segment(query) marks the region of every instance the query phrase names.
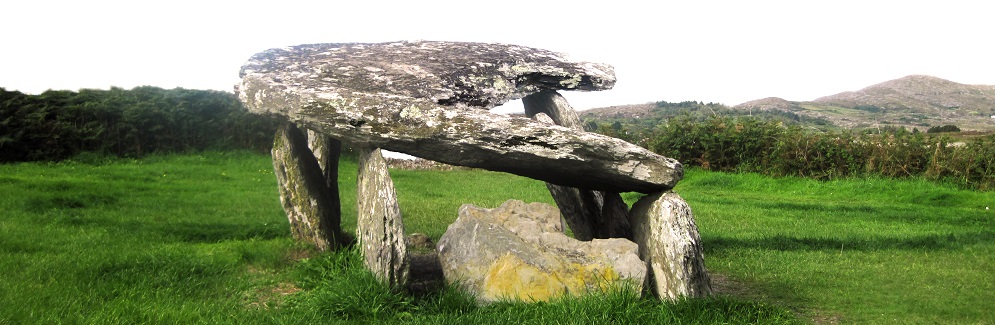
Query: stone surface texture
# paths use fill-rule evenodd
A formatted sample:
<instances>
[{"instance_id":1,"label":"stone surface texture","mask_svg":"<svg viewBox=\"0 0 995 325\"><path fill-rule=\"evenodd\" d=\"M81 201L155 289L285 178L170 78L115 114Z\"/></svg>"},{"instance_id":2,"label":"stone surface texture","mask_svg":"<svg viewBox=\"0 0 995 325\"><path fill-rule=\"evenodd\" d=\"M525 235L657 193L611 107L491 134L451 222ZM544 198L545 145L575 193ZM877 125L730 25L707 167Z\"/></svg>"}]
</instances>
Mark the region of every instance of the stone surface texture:
<instances>
[{"instance_id":1,"label":"stone surface texture","mask_svg":"<svg viewBox=\"0 0 995 325\"><path fill-rule=\"evenodd\" d=\"M240 100L254 113L279 115L308 128L350 143L387 149L449 164L508 172L565 186L614 191L636 191L648 193L670 189L684 176L680 163L618 139L541 123L530 119L488 113L488 108L544 90L600 90L612 88L616 79L609 65L574 61L561 54L527 47L498 44L419 41L369 44L315 44L268 50L254 56L241 68L241 84L236 86Z\"/></svg>"},{"instance_id":2,"label":"stone surface texture","mask_svg":"<svg viewBox=\"0 0 995 325\"><path fill-rule=\"evenodd\" d=\"M327 250L337 247L340 243L340 215L338 197L333 198L326 185L318 163L308 148L305 133L292 124L286 124L277 131L272 150L273 165L279 188L280 200L288 218L293 235L296 239L310 244L321 250Z\"/></svg>"},{"instance_id":3,"label":"stone surface texture","mask_svg":"<svg viewBox=\"0 0 995 325\"><path fill-rule=\"evenodd\" d=\"M361 149L357 191L358 204L357 239L365 266L378 277L378 279L394 288L403 289L408 285L410 269L408 251L401 212L397 200L395 189L380 149Z\"/></svg>"},{"instance_id":4,"label":"stone surface texture","mask_svg":"<svg viewBox=\"0 0 995 325\"><path fill-rule=\"evenodd\" d=\"M631 286L639 291L645 279L646 273L645 265L637 256L638 248L635 243L625 239L600 239L584 242L565 236L559 220L559 212L555 207L540 203L527 204L521 201L512 200L495 209L485 209L470 205L462 205L456 222L451 224L438 243L439 258L446 281L462 285L476 296L481 304L503 300L542 301L566 295L579 295L607 290L621 286Z\"/></svg>"},{"instance_id":5,"label":"stone surface texture","mask_svg":"<svg viewBox=\"0 0 995 325\"><path fill-rule=\"evenodd\" d=\"M635 241L639 244L640 257L645 261L649 272L646 285L659 299L674 300L684 297L699 297L711 295L710 279L704 264L700 237L690 208L680 196L672 192L649 194L634 204L630 214Z\"/></svg>"},{"instance_id":6,"label":"stone surface texture","mask_svg":"<svg viewBox=\"0 0 995 325\"><path fill-rule=\"evenodd\" d=\"M547 187L563 216L573 233L575 238L586 241L595 238L631 238L631 232L628 220L628 207L621 197L619 193L576 188L547 183ZM579 131L583 131L581 120L565 98L555 91L547 90L526 96L523 100L526 116L546 124L556 124Z\"/></svg>"},{"instance_id":7,"label":"stone surface texture","mask_svg":"<svg viewBox=\"0 0 995 325\"><path fill-rule=\"evenodd\" d=\"M341 141L311 130L307 130L308 147L314 156L322 172L324 182L328 191L328 200L330 212L339 217L335 220L341 220L341 203L338 182L338 166L341 153ZM347 239L341 238L340 242Z\"/></svg>"},{"instance_id":8,"label":"stone surface texture","mask_svg":"<svg viewBox=\"0 0 995 325\"><path fill-rule=\"evenodd\" d=\"M338 186L337 182L338 174L338 164L341 153L342 144L339 140L312 130L307 130L308 145L319 165L323 173L327 186L334 191L333 195L337 200L338 196Z\"/></svg>"}]
</instances>

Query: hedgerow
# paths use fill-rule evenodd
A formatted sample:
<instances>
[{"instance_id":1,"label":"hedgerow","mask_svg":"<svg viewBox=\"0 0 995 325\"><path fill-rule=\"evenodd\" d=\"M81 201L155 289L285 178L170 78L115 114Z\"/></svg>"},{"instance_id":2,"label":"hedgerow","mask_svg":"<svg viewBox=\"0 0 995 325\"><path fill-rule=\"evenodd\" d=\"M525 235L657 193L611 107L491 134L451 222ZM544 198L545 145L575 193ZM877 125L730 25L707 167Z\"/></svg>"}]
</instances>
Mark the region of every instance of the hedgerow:
<instances>
[{"instance_id":1,"label":"hedgerow","mask_svg":"<svg viewBox=\"0 0 995 325\"><path fill-rule=\"evenodd\" d=\"M954 142L949 136L907 131L902 128L876 133L848 131L806 131L801 125L786 125L782 122L748 117L683 115L670 118L650 131L639 134L626 133L630 139L642 139L640 143L654 152L677 159L685 165L710 170L752 172L776 176L798 176L819 179L828 179L876 175L891 178L921 177L932 180L954 182L966 187L988 190L995 187L995 134L965 142Z\"/></svg>"}]
</instances>

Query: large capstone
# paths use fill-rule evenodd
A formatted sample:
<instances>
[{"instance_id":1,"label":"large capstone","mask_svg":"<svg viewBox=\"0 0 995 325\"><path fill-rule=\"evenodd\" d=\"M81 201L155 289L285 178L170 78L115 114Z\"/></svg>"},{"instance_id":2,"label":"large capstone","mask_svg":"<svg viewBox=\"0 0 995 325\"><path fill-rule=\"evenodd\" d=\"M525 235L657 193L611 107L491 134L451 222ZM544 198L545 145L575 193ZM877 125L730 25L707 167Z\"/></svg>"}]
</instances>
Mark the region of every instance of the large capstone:
<instances>
[{"instance_id":1,"label":"large capstone","mask_svg":"<svg viewBox=\"0 0 995 325\"><path fill-rule=\"evenodd\" d=\"M357 191L358 204L357 237L365 266L378 277L378 279L394 288L403 289L408 285L409 273L409 259L401 212L397 200L396 192L380 149L361 149Z\"/></svg>"},{"instance_id":2,"label":"large capstone","mask_svg":"<svg viewBox=\"0 0 995 325\"><path fill-rule=\"evenodd\" d=\"M558 126L551 126L526 118L492 114L487 110L507 101L545 90L600 90L612 88L615 81L614 72L608 65L570 60L562 54L520 46L497 44L418 41L370 44L315 44L268 50L253 56L241 69L241 82L237 87L239 98L254 113L275 114L329 136L361 146L378 147L449 164L508 172L565 186L617 192L636 191L648 193L671 189L683 176L681 163L618 139Z\"/></svg>"},{"instance_id":3,"label":"large capstone","mask_svg":"<svg viewBox=\"0 0 995 325\"><path fill-rule=\"evenodd\" d=\"M634 204L630 213L635 241L639 244L640 257L646 262L650 274L647 278L647 286L658 298L666 300L675 300L684 297L701 297L711 294L710 278L705 267L700 238L691 209L680 196L672 192L653 194L643 197Z\"/></svg>"},{"instance_id":4,"label":"large capstone","mask_svg":"<svg viewBox=\"0 0 995 325\"><path fill-rule=\"evenodd\" d=\"M647 268L637 256L638 248L635 243L621 238L580 241L564 236L557 208L545 204L512 200L495 209L485 209L470 205L463 205L455 222L451 224L438 243L439 258L447 282L461 285L484 303L504 300L541 301L569 295L581 295L589 293L628 288L631 293L637 294L645 278Z\"/></svg>"}]
</instances>

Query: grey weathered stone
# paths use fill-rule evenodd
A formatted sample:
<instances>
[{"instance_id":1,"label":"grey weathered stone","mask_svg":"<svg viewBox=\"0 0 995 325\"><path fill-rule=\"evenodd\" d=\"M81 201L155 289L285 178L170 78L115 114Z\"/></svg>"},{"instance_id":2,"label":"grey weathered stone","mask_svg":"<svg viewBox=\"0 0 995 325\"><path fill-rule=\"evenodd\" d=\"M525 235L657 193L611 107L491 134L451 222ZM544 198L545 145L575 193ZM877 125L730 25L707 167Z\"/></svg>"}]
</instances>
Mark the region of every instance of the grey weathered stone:
<instances>
[{"instance_id":1,"label":"grey weathered stone","mask_svg":"<svg viewBox=\"0 0 995 325\"><path fill-rule=\"evenodd\" d=\"M569 128L575 130L583 130L583 126L579 117L563 96L554 90L547 90L535 93L526 96L522 100L525 113L527 117L533 117L539 113L547 114L554 124Z\"/></svg>"},{"instance_id":2,"label":"grey weathered stone","mask_svg":"<svg viewBox=\"0 0 995 325\"><path fill-rule=\"evenodd\" d=\"M653 192L670 189L684 176L680 163L618 139L564 128L547 126L529 119L492 114L485 110L505 102L544 90L568 89L587 90L609 89L614 83L614 73L608 65L572 61L557 53L514 45L442 42L400 42L373 44L317 44L270 50L254 55L241 71L242 82L236 87L240 98L253 113L275 114L347 142L401 152L449 164L508 172L561 185L599 190Z\"/></svg>"},{"instance_id":3,"label":"grey weathered stone","mask_svg":"<svg viewBox=\"0 0 995 325\"><path fill-rule=\"evenodd\" d=\"M711 293L710 279L704 264L700 237L690 208L680 196L672 192L650 194L642 198L633 205L630 215L635 240L639 245L640 256L646 263L649 273L646 286L659 298L673 300L682 297L697 297L706 296Z\"/></svg>"},{"instance_id":4,"label":"grey weathered stone","mask_svg":"<svg viewBox=\"0 0 995 325\"><path fill-rule=\"evenodd\" d=\"M327 186L334 191L333 195L336 199L339 197L337 180L338 176L338 164L341 153L342 144L339 140L312 130L307 130L308 145L322 170Z\"/></svg>"},{"instance_id":5,"label":"grey weathered stone","mask_svg":"<svg viewBox=\"0 0 995 325\"><path fill-rule=\"evenodd\" d=\"M590 240L594 238L631 238L630 226L628 220L628 207L617 192L609 192L576 188L547 183L547 187L553 197L563 216L573 232L575 238L582 240ZM579 131L584 130L581 122L575 111L563 97L554 90L546 90L526 96L523 100L526 115L547 124L544 120Z\"/></svg>"},{"instance_id":6,"label":"grey weathered stone","mask_svg":"<svg viewBox=\"0 0 995 325\"><path fill-rule=\"evenodd\" d=\"M286 124L277 131L272 150L272 157L280 195L280 199L289 220L294 238L310 244L323 251L337 247L342 241L340 234L340 217L339 204L337 195L333 198L324 182L321 169L307 145L304 133L293 124Z\"/></svg>"},{"instance_id":7,"label":"grey weathered stone","mask_svg":"<svg viewBox=\"0 0 995 325\"><path fill-rule=\"evenodd\" d=\"M328 189L328 198L330 212L337 216L336 220L341 220L341 205L338 182L338 165L341 152L341 141L311 130L307 130L308 146L312 152L322 172L323 178Z\"/></svg>"},{"instance_id":8,"label":"grey weathered stone","mask_svg":"<svg viewBox=\"0 0 995 325\"><path fill-rule=\"evenodd\" d=\"M409 260L403 222L395 190L384 159L379 149L367 150L361 150L357 190L358 207L357 214L357 238L365 266L383 282L395 288L404 288L408 285L409 271Z\"/></svg>"},{"instance_id":9,"label":"grey weathered stone","mask_svg":"<svg viewBox=\"0 0 995 325\"><path fill-rule=\"evenodd\" d=\"M530 301L546 300L566 295L579 295L630 286L638 292L646 276L645 264L637 257L637 244L625 239L600 239L584 242L565 236L559 221L559 211L550 205L539 203L528 204L512 199L496 209L484 209L470 205L463 205L455 222L450 225L438 244L439 258L446 281L462 285L484 303L506 299Z\"/></svg>"}]
</instances>

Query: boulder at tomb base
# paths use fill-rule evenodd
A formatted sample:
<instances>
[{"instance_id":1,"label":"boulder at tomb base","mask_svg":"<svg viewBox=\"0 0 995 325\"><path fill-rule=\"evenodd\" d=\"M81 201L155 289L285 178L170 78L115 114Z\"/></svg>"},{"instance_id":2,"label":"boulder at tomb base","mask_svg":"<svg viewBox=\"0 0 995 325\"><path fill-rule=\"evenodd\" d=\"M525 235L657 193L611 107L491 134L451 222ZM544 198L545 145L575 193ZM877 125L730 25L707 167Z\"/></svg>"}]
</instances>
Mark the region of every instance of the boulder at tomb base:
<instances>
[{"instance_id":1,"label":"boulder at tomb base","mask_svg":"<svg viewBox=\"0 0 995 325\"><path fill-rule=\"evenodd\" d=\"M505 300L544 301L568 295L576 296L590 293L617 290L638 294L645 279L646 272L645 265L638 257L638 246L627 239L597 239L584 242L564 236L558 209L546 204L509 200L498 208L486 209L466 204L459 209L459 216L438 242L439 259L447 282L459 284L476 296L479 302L486 303Z\"/></svg>"}]
</instances>

